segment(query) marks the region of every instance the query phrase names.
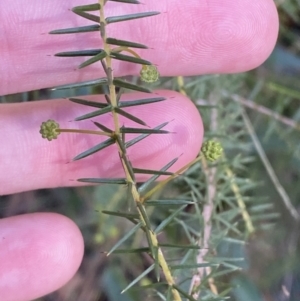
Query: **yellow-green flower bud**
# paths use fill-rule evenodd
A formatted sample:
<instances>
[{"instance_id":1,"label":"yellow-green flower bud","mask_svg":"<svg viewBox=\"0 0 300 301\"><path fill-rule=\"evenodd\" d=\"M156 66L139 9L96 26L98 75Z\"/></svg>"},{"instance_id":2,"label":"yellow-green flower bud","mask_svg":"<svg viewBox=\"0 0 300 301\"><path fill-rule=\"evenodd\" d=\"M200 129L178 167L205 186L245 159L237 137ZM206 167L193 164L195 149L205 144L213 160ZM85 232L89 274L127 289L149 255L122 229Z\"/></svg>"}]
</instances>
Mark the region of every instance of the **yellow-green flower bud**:
<instances>
[{"instance_id":1,"label":"yellow-green flower bud","mask_svg":"<svg viewBox=\"0 0 300 301\"><path fill-rule=\"evenodd\" d=\"M55 138L61 133L56 130L59 129L59 124L53 120L49 120L45 122L44 122L41 124L40 133L41 134L43 138L47 139L50 141L53 139L57 139Z\"/></svg>"},{"instance_id":2,"label":"yellow-green flower bud","mask_svg":"<svg viewBox=\"0 0 300 301\"><path fill-rule=\"evenodd\" d=\"M141 80L145 82L150 83L156 82L159 78L159 73L157 69L154 65L143 65L143 66L140 72Z\"/></svg>"},{"instance_id":3,"label":"yellow-green flower bud","mask_svg":"<svg viewBox=\"0 0 300 301\"><path fill-rule=\"evenodd\" d=\"M223 149L220 143L216 141L210 140L208 141L206 141L202 146L201 150L207 160L212 162L216 160L222 155Z\"/></svg>"}]
</instances>

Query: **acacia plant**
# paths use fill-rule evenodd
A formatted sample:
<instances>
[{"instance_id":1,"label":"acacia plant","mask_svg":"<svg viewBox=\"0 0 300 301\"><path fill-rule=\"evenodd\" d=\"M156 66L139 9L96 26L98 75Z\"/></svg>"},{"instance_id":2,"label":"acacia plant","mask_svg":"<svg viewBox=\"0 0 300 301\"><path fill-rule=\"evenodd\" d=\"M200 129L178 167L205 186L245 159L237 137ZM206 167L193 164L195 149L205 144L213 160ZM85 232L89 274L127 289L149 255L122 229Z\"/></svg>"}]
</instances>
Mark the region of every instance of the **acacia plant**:
<instances>
[{"instance_id":1,"label":"acacia plant","mask_svg":"<svg viewBox=\"0 0 300 301\"><path fill-rule=\"evenodd\" d=\"M105 137L104 141L78 154L73 160L77 161L93 155L115 144L125 175L120 178L79 178L79 182L94 184L113 184L126 186L135 207L135 212L111 211L103 210L104 214L121 217L133 224L132 228L106 254L120 253L149 254L152 264L122 291L127 291L145 277L151 275L152 283L142 288L149 289L162 300L224 300L231 289L218 284L218 278L241 268L232 262L231 258L222 257L218 247L224 241L240 245L245 237L254 232L254 226L243 197L243 192L252 187L247 178L236 181L232 168L246 164L250 160L237 156L231 164L222 153L222 148L219 142L212 140L205 141L198 157L175 173L168 171L179 158L170 158L169 162L158 170L143 169L135 167L128 156L128 149L151 135L174 135L165 129L168 121L151 128L140 118L127 112L126 108L136 106L145 106L157 102L162 102L166 99L158 95L127 101L122 100L128 90L141 92L146 94L152 92L148 84L159 80L159 70L150 62L137 55L136 49L147 49L147 46L135 41L120 40L109 36L109 24L136 19L152 17L160 13L155 11L116 16L106 17L105 6L108 1L118 2L122 4L140 4L137 0L99 0L98 3L75 7L71 10L76 14L95 23L87 26L53 30L49 34L83 34L87 32L98 32L104 48L82 50L56 53L57 57L67 57L90 56L78 68L84 68L92 64L100 64L106 76L95 80L58 87L60 89L93 85L101 85L106 102L94 101L84 98L68 98L71 102L96 109L88 113L77 117L75 121L91 119L96 129L61 129L55 120L49 120L42 123L40 131L42 137L50 141L57 138L62 133L76 133L84 135L99 135ZM216 134L219 128L229 130L234 121L236 137L226 142L235 144L245 133L241 120L242 112L235 103L224 106L212 101L208 103L198 103L199 108L210 113L204 113L210 124L209 133ZM114 76L113 63L115 59L140 65L140 80L133 82ZM187 243L182 245L172 242L161 243L157 236L170 226L181 227ZM144 234L148 245L140 248L119 248L127 241L131 239L139 230ZM179 188L177 197L164 197L160 190L174 178ZM181 93L194 98L190 89L197 85L197 80L189 82L189 86L184 85L183 78L178 77L174 83ZM168 213L157 226L150 218L153 206L157 210ZM109 128L95 119L106 114L111 117L113 126ZM137 127L126 127L120 121L120 116L135 123ZM137 174L147 175L144 183L138 183ZM225 118L221 127L219 127L219 116L231 116L229 120ZM127 139L130 134L136 134L135 138ZM221 161L213 162L221 156ZM210 93L215 93L216 89L212 89Z\"/></svg>"}]
</instances>

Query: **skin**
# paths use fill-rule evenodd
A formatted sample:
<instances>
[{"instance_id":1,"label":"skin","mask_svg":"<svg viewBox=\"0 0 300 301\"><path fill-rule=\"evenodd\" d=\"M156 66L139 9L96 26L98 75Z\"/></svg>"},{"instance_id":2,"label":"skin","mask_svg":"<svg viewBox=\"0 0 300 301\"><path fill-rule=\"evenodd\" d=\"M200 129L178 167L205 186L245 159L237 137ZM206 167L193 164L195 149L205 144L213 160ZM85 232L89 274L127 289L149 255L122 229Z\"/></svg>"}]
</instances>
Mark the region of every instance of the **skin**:
<instances>
[{"instance_id":1,"label":"skin","mask_svg":"<svg viewBox=\"0 0 300 301\"><path fill-rule=\"evenodd\" d=\"M109 25L109 36L145 43L152 49L137 52L157 65L162 76L190 75L245 72L258 66L265 61L274 47L278 32L278 16L272 0L212 0L206 1L190 0L183 4L182 0L162 0L158 1L144 0L142 5L123 5L111 2L107 4L107 15L119 15L132 12L157 10L163 13L159 16ZM78 123L67 121L92 110L61 99L20 104L2 104L0 110L0 196L34 189L78 185L73 179L80 177L103 176L121 176L122 171L113 150L78 162L69 163L74 156L96 143L99 138L68 134L61 135L58 140L50 143L42 139L37 130L42 122L50 118L56 120L65 128L94 128L89 120ZM2 0L0 4L0 95L44 88L102 77L103 73L98 65L79 70L75 69L85 58L57 58L52 55L62 51L101 47L98 36L93 34L55 36L47 34L50 30L91 24L68 11L72 6L87 4L84 0L22 1ZM40 297L57 289L69 281L80 265L83 254L83 238L77 226L66 217L51 213L35 213L0 219L0 296L3 301L25 301ZM160 168L172 158L182 155L174 168L176 170L194 158L199 152L203 134L203 126L197 110L188 99L177 93L169 91L155 91L168 98L167 102L134 108L130 110L153 126L169 120L168 129L176 133L168 136L157 135L131 149L130 157L137 167ZM115 75L138 74L138 66L117 62L114 66ZM125 99L136 99L139 95L131 94ZM109 126L110 119L98 119ZM125 125L133 125L124 120Z\"/></svg>"}]
</instances>

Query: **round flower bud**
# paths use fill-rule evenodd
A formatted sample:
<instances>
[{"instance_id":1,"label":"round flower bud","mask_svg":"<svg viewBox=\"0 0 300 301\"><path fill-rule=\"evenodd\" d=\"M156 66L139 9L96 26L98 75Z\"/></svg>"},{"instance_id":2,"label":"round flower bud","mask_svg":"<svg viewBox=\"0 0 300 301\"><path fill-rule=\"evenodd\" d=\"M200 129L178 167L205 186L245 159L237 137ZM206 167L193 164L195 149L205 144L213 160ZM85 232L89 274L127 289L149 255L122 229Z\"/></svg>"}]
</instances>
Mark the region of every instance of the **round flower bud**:
<instances>
[{"instance_id":1,"label":"round flower bud","mask_svg":"<svg viewBox=\"0 0 300 301\"><path fill-rule=\"evenodd\" d=\"M208 141L206 141L202 146L201 150L207 160L212 162L216 160L222 155L223 149L220 143L216 141L210 140Z\"/></svg>"},{"instance_id":2,"label":"round flower bud","mask_svg":"<svg viewBox=\"0 0 300 301\"><path fill-rule=\"evenodd\" d=\"M154 65L143 65L143 66L140 72L141 80L145 82L150 83L156 82L159 78L159 73L157 69Z\"/></svg>"},{"instance_id":3,"label":"round flower bud","mask_svg":"<svg viewBox=\"0 0 300 301\"><path fill-rule=\"evenodd\" d=\"M47 121L42 123L39 131L43 138L47 139L50 141L53 139L57 139L55 138L61 133L56 130L59 129L59 124L53 120L49 120Z\"/></svg>"}]
</instances>

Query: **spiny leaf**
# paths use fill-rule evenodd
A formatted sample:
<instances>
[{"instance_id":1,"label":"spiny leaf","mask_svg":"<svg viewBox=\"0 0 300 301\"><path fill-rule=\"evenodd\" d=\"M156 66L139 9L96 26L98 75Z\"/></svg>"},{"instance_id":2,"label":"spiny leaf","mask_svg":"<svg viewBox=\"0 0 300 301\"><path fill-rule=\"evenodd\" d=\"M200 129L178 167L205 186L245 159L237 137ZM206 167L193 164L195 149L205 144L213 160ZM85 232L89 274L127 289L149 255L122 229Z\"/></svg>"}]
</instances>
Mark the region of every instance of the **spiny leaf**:
<instances>
[{"instance_id":1,"label":"spiny leaf","mask_svg":"<svg viewBox=\"0 0 300 301\"><path fill-rule=\"evenodd\" d=\"M74 98L72 97L68 99L70 100L70 101L75 103L84 105L94 107L100 108L104 108L107 107L107 104L105 103L96 102L82 99L80 98Z\"/></svg>"},{"instance_id":2,"label":"spiny leaf","mask_svg":"<svg viewBox=\"0 0 300 301\"><path fill-rule=\"evenodd\" d=\"M140 2L136 0L107 0L110 1L123 3L136 4L140 4Z\"/></svg>"},{"instance_id":3,"label":"spiny leaf","mask_svg":"<svg viewBox=\"0 0 300 301\"><path fill-rule=\"evenodd\" d=\"M84 11L80 10L75 8L72 9L73 12L78 15L82 17L91 21L93 21L97 23L100 23L100 17L92 14L87 13Z\"/></svg>"},{"instance_id":4,"label":"spiny leaf","mask_svg":"<svg viewBox=\"0 0 300 301\"><path fill-rule=\"evenodd\" d=\"M113 82L114 85L120 87L127 89L148 93L151 93L152 91L150 89L143 87L139 85L132 84L126 81L124 81L120 79L114 79Z\"/></svg>"},{"instance_id":5,"label":"spiny leaf","mask_svg":"<svg viewBox=\"0 0 300 301\"><path fill-rule=\"evenodd\" d=\"M168 199L166 200L147 200L144 204L147 206L167 206L184 205L191 205L195 204L195 202L188 200L183 200L177 199L171 200L173 199L168 200Z\"/></svg>"},{"instance_id":6,"label":"spiny leaf","mask_svg":"<svg viewBox=\"0 0 300 301\"><path fill-rule=\"evenodd\" d=\"M166 100L166 98L162 97L154 97L156 98L141 99L132 101L120 102L119 101L119 106L120 108L124 107L128 107L142 105L149 104Z\"/></svg>"},{"instance_id":7,"label":"spiny leaf","mask_svg":"<svg viewBox=\"0 0 300 301\"><path fill-rule=\"evenodd\" d=\"M111 249L107 254L108 257L114 250L115 250L124 242L131 236L141 228L142 224L142 222L139 222L139 223L135 225L132 229L127 232L126 235L121 238Z\"/></svg>"},{"instance_id":8,"label":"spiny leaf","mask_svg":"<svg viewBox=\"0 0 300 301\"><path fill-rule=\"evenodd\" d=\"M143 134L125 143L125 145L127 149L140 141L148 137L151 134ZM160 129L167 125L168 123L169 122L165 122L158 126L153 129Z\"/></svg>"},{"instance_id":9,"label":"spiny leaf","mask_svg":"<svg viewBox=\"0 0 300 301\"><path fill-rule=\"evenodd\" d=\"M81 178L76 180L79 182L89 183L102 184L127 184L127 180L124 178Z\"/></svg>"},{"instance_id":10,"label":"spiny leaf","mask_svg":"<svg viewBox=\"0 0 300 301\"><path fill-rule=\"evenodd\" d=\"M197 245L184 245L168 244L159 244L160 247L172 248L187 249L202 249Z\"/></svg>"},{"instance_id":11,"label":"spiny leaf","mask_svg":"<svg viewBox=\"0 0 300 301\"><path fill-rule=\"evenodd\" d=\"M186 206L187 205L184 205L182 206L175 211L164 220L158 225L154 232L157 233L161 232L177 215L181 213Z\"/></svg>"},{"instance_id":12,"label":"spiny leaf","mask_svg":"<svg viewBox=\"0 0 300 301\"><path fill-rule=\"evenodd\" d=\"M55 56L60 57L74 57L89 56L93 56L98 54L104 51L103 49L88 49L90 50L86 50L72 51L56 53Z\"/></svg>"},{"instance_id":13,"label":"spiny leaf","mask_svg":"<svg viewBox=\"0 0 300 301\"><path fill-rule=\"evenodd\" d=\"M88 25L90 26L85 26L72 28L68 28L55 30L49 32L49 34L69 34L78 33L93 32L97 31L97 33L100 29L100 25Z\"/></svg>"},{"instance_id":14,"label":"spiny leaf","mask_svg":"<svg viewBox=\"0 0 300 301\"><path fill-rule=\"evenodd\" d=\"M164 130L147 129L137 128L124 127L121 127L120 130L121 133L132 133L149 134L167 134L171 132Z\"/></svg>"},{"instance_id":15,"label":"spiny leaf","mask_svg":"<svg viewBox=\"0 0 300 301\"><path fill-rule=\"evenodd\" d=\"M110 57L115 59L123 61L130 62L143 65L151 65L151 62L137 57L125 55L123 54L111 52Z\"/></svg>"},{"instance_id":16,"label":"spiny leaf","mask_svg":"<svg viewBox=\"0 0 300 301\"><path fill-rule=\"evenodd\" d=\"M111 106L107 106L99 110L86 114L83 115L76 118L75 117L75 121L78 121L87 119L98 116L105 114L109 112L111 112L112 108Z\"/></svg>"},{"instance_id":17,"label":"spiny leaf","mask_svg":"<svg viewBox=\"0 0 300 301\"><path fill-rule=\"evenodd\" d=\"M112 133L113 131L100 123L96 122L93 122L95 125L103 131L105 132Z\"/></svg>"},{"instance_id":18,"label":"spiny leaf","mask_svg":"<svg viewBox=\"0 0 300 301\"><path fill-rule=\"evenodd\" d=\"M107 38L106 41L109 44L120 46L135 48L148 49L148 47L147 46L142 44L129 41L123 40L112 38Z\"/></svg>"},{"instance_id":19,"label":"spiny leaf","mask_svg":"<svg viewBox=\"0 0 300 301\"><path fill-rule=\"evenodd\" d=\"M103 59L107 56L107 53L104 51L100 53L91 58L79 65L79 69L83 68L90 65Z\"/></svg>"},{"instance_id":20,"label":"spiny leaf","mask_svg":"<svg viewBox=\"0 0 300 301\"><path fill-rule=\"evenodd\" d=\"M137 214L132 214L120 212L104 210L102 211L100 211L104 214L111 215L113 216L124 217L124 218L132 220L133 219L138 219L139 217L139 215Z\"/></svg>"},{"instance_id":21,"label":"spiny leaf","mask_svg":"<svg viewBox=\"0 0 300 301\"><path fill-rule=\"evenodd\" d=\"M103 142L93 147L88 150L83 152L75 157L73 160L74 161L79 160L86 157L91 155L111 145L115 143L115 140L111 138L109 138Z\"/></svg>"},{"instance_id":22,"label":"spiny leaf","mask_svg":"<svg viewBox=\"0 0 300 301\"><path fill-rule=\"evenodd\" d=\"M77 6L72 9L72 11L76 10L77 11L95 11L100 10L100 4L98 3L94 3L96 4L91 4L87 5Z\"/></svg>"},{"instance_id":23,"label":"spiny leaf","mask_svg":"<svg viewBox=\"0 0 300 301\"><path fill-rule=\"evenodd\" d=\"M136 254L141 253L147 253L149 252L149 248L147 247L143 248L131 249L119 249L112 252L114 254L125 254L138 253Z\"/></svg>"},{"instance_id":24,"label":"spiny leaf","mask_svg":"<svg viewBox=\"0 0 300 301\"><path fill-rule=\"evenodd\" d=\"M113 109L119 114L137 123L142 125L147 126L147 125L144 121L121 109L116 107L116 108Z\"/></svg>"},{"instance_id":25,"label":"spiny leaf","mask_svg":"<svg viewBox=\"0 0 300 301\"><path fill-rule=\"evenodd\" d=\"M158 258L159 249L158 246L154 246L154 255L155 263L154 261L155 267L155 273L157 282L161 281L160 280L160 267L159 263Z\"/></svg>"},{"instance_id":26,"label":"spiny leaf","mask_svg":"<svg viewBox=\"0 0 300 301\"><path fill-rule=\"evenodd\" d=\"M134 172L137 173L144 174L148 174L165 175L173 175L173 173L171 172L156 170L141 169L137 168L133 168Z\"/></svg>"},{"instance_id":27,"label":"spiny leaf","mask_svg":"<svg viewBox=\"0 0 300 301\"><path fill-rule=\"evenodd\" d=\"M151 184L155 182L160 175L158 174L157 174L153 176L140 186L138 190L141 194L142 193L149 188ZM172 160L161 169L160 171L165 171L169 169L173 164L175 164L178 159L178 157Z\"/></svg>"},{"instance_id":28,"label":"spiny leaf","mask_svg":"<svg viewBox=\"0 0 300 301\"><path fill-rule=\"evenodd\" d=\"M182 295L186 298L191 301L198 301L195 299L190 295L186 292L182 290L179 286L173 284L173 288L175 289Z\"/></svg>"},{"instance_id":29,"label":"spiny leaf","mask_svg":"<svg viewBox=\"0 0 300 301\"><path fill-rule=\"evenodd\" d=\"M152 264L152 265L136 278L123 290L122 290L121 294L123 294L125 292L135 284L141 280L145 276L154 269L154 264Z\"/></svg>"},{"instance_id":30,"label":"spiny leaf","mask_svg":"<svg viewBox=\"0 0 300 301\"><path fill-rule=\"evenodd\" d=\"M112 23L126 21L141 18L148 17L160 14L160 12L154 11L153 12L149 12L139 13L125 15L117 16L107 17L106 19L106 23L108 24Z\"/></svg>"},{"instance_id":31,"label":"spiny leaf","mask_svg":"<svg viewBox=\"0 0 300 301\"><path fill-rule=\"evenodd\" d=\"M69 89L72 88L78 88L95 85L107 85L108 83L108 82L107 78L102 78L94 80L93 80L77 83L64 85L52 88L51 90Z\"/></svg>"},{"instance_id":32,"label":"spiny leaf","mask_svg":"<svg viewBox=\"0 0 300 301\"><path fill-rule=\"evenodd\" d=\"M170 265L170 267L172 270L185 269L194 269L204 267L218 266L218 264L211 263L207 262L208 263L202 263L188 264L172 265Z\"/></svg>"}]
</instances>

